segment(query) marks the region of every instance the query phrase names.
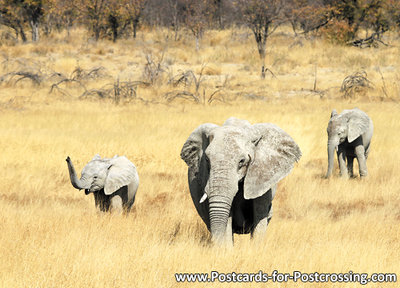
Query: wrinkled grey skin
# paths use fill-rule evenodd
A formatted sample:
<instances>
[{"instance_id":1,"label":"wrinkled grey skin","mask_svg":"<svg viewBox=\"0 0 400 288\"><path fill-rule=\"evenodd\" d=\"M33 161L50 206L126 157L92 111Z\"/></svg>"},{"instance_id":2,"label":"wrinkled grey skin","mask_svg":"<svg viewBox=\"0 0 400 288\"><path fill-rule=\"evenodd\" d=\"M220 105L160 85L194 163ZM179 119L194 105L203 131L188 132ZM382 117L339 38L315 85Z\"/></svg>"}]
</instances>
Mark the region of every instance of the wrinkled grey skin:
<instances>
[{"instance_id":1,"label":"wrinkled grey skin","mask_svg":"<svg viewBox=\"0 0 400 288\"><path fill-rule=\"evenodd\" d=\"M95 201L95 205L102 211L115 211L122 212L123 210L127 212L129 211L134 202L139 183L139 179L135 165L124 156L115 156L112 158L102 158L97 154L83 169L79 180L77 176L70 157L66 159L68 166L71 183L76 189L84 189L86 195L93 193Z\"/></svg>"},{"instance_id":2,"label":"wrinkled grey skin","mask_svg":"<svg viewBox=\"0 0 400 288\"><path fill-rule=\"evenodd\" d=\"M368 175L366 163L370 148L370 144L373 133L373 123L366 113L357 108L350 110L344 110L340 115L333 109L327 129L328 137L327 152L328 150L328 167L326 177L331 177L333 169L334 153L336 149L341 176L345 178L350 177L354 177L353 170L353 161L356 157L358 161L360 177L364 177Z\"/></svg>"},{"instance_id":3,"label":"wrinkled grey skin","mask_svg":"<svg viewBox=\"0 0 400 288\"><path fill-rule=\"evenodd\" d=\"M230 118L221 126L208 123L201 125L193 131L183 146L181 156L188 166L188 179L191 196L197 211L211 232L213 242L229 246L233 244L233 233L257 235L264 235L269 221L272 216L272 200L275 194L277 183L289 173L293 167L294 163L300 159L301 155L300 149L290 136L274 124L263 123L252 125L247 121L234 118Z\"/></svg>"}]
</instances>

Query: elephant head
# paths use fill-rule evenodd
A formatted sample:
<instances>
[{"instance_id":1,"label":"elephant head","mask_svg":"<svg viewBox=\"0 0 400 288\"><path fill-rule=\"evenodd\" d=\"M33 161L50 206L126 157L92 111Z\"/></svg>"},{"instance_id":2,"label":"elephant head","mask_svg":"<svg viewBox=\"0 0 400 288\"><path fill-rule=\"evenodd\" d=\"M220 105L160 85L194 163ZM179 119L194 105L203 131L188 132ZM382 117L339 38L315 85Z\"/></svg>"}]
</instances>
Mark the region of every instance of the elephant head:
<instances>
[{"instance_id":1,"label":"elephant head","mask_svg":"<svg viewBox=\"0 0 400 288\"><path fill-rule=\"evenodd\" d=\"M203 183L204 193L200 200L201 203L208 197L210 229L213 241L219 243L223 242L233 200L239 189L243 189L244 199L253 199L261 196L274 186L291 171L294 162L299 160L301 156L300 149L290 136L278 127L272 124L259 124L251 125L246 121L229 118L222 127L214 124L203 124L193 131L183 146L180 157L189 165L189 178Z\"/></svg>"},{"instance_id":2,"label":"elephant head","mask_svg":"<svg viewBox=\"0 0 400 288\"><path fill-rule=\"evenodd\" d=\"M66 159L68 166L71 183L75 189L85 189L85 194L94 193L103 189L105 195L110 195L122 187L127 185L133 180L136 173L136 168L126 157L122 156L121 157L115 156L112 158L106 158L103 159L97 154L83 169L79 180L76 174L75 169L69 156Z\"/></svg>"},{"instance_id":3,"label":"elephant head","mask_svg":"<svg viewBox=\"0 0 400 288\"><path fill-rule=\"evenodd\" d=\"M369 117L362 111L357 108L350 110L345 110L340 114L337 113L335 109L332 111L330 120L327 127L328 139L327 149L328 153L328 168L326 176L327 177L331 176L333 168L334 155L334 151L337 150L339 145L345 142L351 143L354 141L366 132L367 132L369 125Z\"/></svg>"}]
</instances>

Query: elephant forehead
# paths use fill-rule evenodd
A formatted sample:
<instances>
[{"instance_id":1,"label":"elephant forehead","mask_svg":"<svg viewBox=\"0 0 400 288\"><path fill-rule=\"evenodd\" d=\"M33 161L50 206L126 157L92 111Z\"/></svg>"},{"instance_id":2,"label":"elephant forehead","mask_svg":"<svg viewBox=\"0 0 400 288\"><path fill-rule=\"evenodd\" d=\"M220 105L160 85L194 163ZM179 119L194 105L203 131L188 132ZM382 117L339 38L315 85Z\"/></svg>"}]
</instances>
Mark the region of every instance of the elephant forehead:
<instances>
[{"instance_id":1,"label":"elephant forehead","mask_svg":"<svg viewBox=\"0 0 400 288\"><path fill-rule=\"evenodd\" d=\"M246 145L249 140L242 128L241 129L234 127L220 127L224 129L217 129L213 134L213 139L209 146L208 152L209 156L217 155L233 157L233 156L238 154L238 152L244 150Z\"/></svg>"},{"instance_id":2,"label":"elephant forehead","mask_svg":"<svg viewBox=\"0 0 400 288\"><path fill-rule=\"evenodd\" d=\"M333 131L338 129L346 127L346 120L344 118L338 117L334 119L331 119L331 121L329 121L328 128L329 129Z\"/></svg>"},{"instance_id":3,"label":"elephant forehead","mask_svg":"<svg viewBox=\"0 0 400 288\"><path fill-rule=\"evenodd\" d=\"M106 166L106 164L104 161L98 160L97 160L89 162L84 168L83 167L82 174L92 174L97 173L100 171L104 170Z\"/></svg>"}]
</instances>

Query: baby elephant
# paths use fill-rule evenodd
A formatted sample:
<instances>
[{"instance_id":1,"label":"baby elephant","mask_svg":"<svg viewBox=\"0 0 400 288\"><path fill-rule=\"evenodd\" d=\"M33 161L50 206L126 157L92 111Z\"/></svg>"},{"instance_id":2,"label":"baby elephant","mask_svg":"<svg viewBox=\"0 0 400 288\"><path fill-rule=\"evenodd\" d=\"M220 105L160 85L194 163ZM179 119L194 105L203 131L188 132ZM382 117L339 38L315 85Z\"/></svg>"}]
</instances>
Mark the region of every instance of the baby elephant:
<instances>
[{"instance_id":1,"label":"baby elephant","mask_svg":"<svg viewBox=\"0 0 400 288\"><path fill-rule=\"evenodd\" d=\"M360 178L367 176L367 170L366 161L370 148L370 144L373 133L373 123L366 113L357 108L350 110L344 110L340 115L333 109L327 129L328 137L328 168L326 176L327 178L331 176L333 168L334 155L334 151L336 148L341 177L353 177L353 161L355 157L358 159Z\"/></svg>"},{"instance_id":2,"label":"baby elephant","mask_svg":"<svg viewBox=\"0 0 400 288\"><path fill-rule=\"evenodd\" d=\"M117 211L122 212L122 210L129 211L134 202L139 183L139 179L135 165L124 156L115 156L112 158L102 158L98 154L82 169L81 178L78 179L70 157L66 159L68 166L71 183L76 189L84 189L86 195L93 193L95 201L95 205L102 211Z\"/></svg>"}]
</instances>

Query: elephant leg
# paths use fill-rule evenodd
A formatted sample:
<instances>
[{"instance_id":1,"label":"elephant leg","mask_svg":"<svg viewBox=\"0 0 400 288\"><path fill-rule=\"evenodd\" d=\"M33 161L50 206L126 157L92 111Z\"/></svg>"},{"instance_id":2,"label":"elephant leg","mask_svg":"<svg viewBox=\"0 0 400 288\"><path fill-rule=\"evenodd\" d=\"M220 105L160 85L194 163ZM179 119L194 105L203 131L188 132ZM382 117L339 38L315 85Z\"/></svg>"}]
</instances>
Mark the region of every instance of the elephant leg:
<instances>
[{"instance_id":1,"label":"elephant leg","mask_svg":"<svg viewBox=\"0 0 400 288\"><path fill-rule=\"evenodd\" d=\"M122 198L118 195L114 195L110 200L110 211L113 212L122 213L123 211L123 203Z\"/></svg>"},{"instance_id":2,"label":"elephant leg","mask_svg":"<svg viewBox=\"0 0 400 288\"><path fill-rule=\"evenodd\" d=\"M347 164L348 174L350 178L354 177L353 171L353 167L354 157L350 156L347 156Z\"/></svg>"},{"instance_id":3,"label":"elephant leg","mask_svg":"<svg viewBox=\"0 0 400 288\"><path fill-rule=\"evenodd\" d=\"M271 204L270 212L269 210L268 216L260 220L254 229L251 233L251 237L254 238L261 238L261 239L266 235L266 231L269 223L271 219L273 214L273 209Z\"/></svg>"},{"instance_id":4,"label":"elephant leg","mask_svg":"<svg viewBox=\"0 0 400 288\"><path fill-rule=\"evenodd\" d=\"M365 159L368 159L368 157L370 149L370 145L368 145L365 150L365 154L364 152L365 156Z\"/></svg>"},{"instance_id":5,"label":"elephant leg","mask_svg":"<svg viewBox=\"0 0 400 288\"><path fill-rule=\"evenodd\" d=\"M136 182L131 182L127 187L127 195L125 203L126 207L125 207L127 212L129 212L131 208L135 201L135 198L138 187L138 183Z\"/></svg>"},{"instance_id":6,"label":"elephant leg","mask_svg":"<svg viewBox=\"0 0 400 288\"><path fill-rule=\"evenodd\" d=\"M125 208L126 212L130 212L130 211L135 200L135 194L132 198L131 202L127 203L126 207Z\"/></svg>"},{"instance_id":7,"label":"elephant leg","mask_svg":"<svg viewBox=\"0 0 400 288\"><path fill-rule=\"evenodd\" d=\"M358 161L360 177L366 177L368 173L367 172L366 159L365 154L365 150L363 146L361 145L360 145L355 148L355 153Z\"/></svg>"},{"instance_id":8,"label":"elephant leg","mask_svg":"<svg viewBox=\"0 0 400 288\"><path fill-rule=\"evenodd\" d=\"M98 209L103 212L105 212L109 210L109 201L108 196L105 195L103 190L101 190L94 193L95 204Z\"/></svg>"},{"instance_id":9,"label":"elephant leg","mask_svg":"<svg viewBox=\"0 0 400 288\"><path fill-rule=\"evenodd\" d=\"M346 154L344 149L339 148L338 152L337 153L339 165L340 171L341 176L345 178L349 177L348 176L348 172L346 162Z\"/></svg>"},{"instance_id":10,"label":"elephant leg","mask_svg":"<svg viewBox=\"0 0 400 288\"><path fill-rule=\"evenodd\" d=\"M276 190L276 185L266 193L259 198L253 201L254 216L254 220L256 224L254 228L251 232L251 238L263 238L266 233L267 227L273 215L272 200L275 194Z\"/></svg>"}]
</instances>

